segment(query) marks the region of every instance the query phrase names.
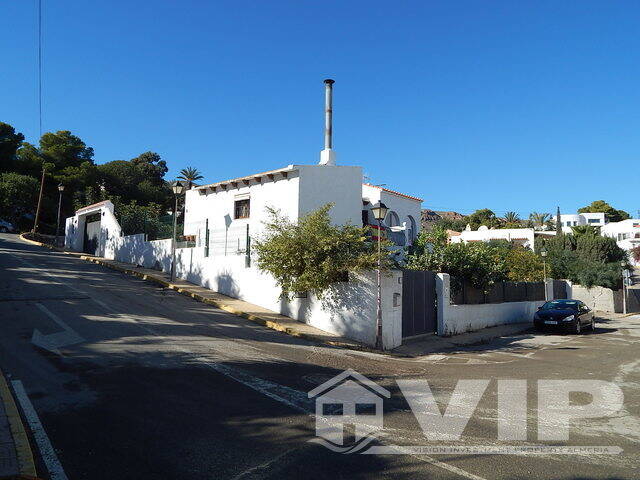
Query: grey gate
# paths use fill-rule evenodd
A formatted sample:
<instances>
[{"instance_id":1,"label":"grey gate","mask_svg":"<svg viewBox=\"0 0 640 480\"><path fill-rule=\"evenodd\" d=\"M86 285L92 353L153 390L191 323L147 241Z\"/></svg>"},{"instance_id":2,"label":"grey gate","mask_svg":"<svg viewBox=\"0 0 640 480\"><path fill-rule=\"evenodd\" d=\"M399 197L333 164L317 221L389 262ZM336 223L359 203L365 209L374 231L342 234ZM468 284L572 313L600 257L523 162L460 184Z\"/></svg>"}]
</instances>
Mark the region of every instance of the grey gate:
<instances>
[{"instance_id":1,"label":"grey gate","mask_svg":"<svg viewBox=\"0 0 640 480\"><path fill-rule=\"evenodd\" d=\"M84 240L83 251L91 255L96 255L99 244L99 240L101 228L100 227L101 223L99 219L98 221L89 222L85 223L85 235Z\"/></svg>"},{"instance_id":2,"label":"grey gate","mask_svg":"<svg viewBox=\"0 0 640 480\"><path fill-rule=\"evenodd\" d=\"M403 270L402 303L402 337L408 337L430 333L434 333L437 329L437 306L435 286L435 273L430 271Z\"/></svg>"}]
</instances>

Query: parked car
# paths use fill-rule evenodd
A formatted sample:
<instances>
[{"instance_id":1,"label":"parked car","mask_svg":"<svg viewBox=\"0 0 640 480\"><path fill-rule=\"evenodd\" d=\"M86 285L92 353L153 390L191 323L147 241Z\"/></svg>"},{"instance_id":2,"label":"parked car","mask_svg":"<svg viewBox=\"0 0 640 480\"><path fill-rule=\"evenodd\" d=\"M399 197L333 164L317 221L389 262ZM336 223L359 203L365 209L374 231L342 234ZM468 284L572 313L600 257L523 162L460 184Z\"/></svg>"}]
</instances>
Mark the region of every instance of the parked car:
<instances>
[{"instance_id":1,"label":"parked car","mask_svg":"<svg viewBox=\"0 0 640 480\"><path fill-rule=\"evenodd\" d=\"M579 335L584 327L595 330L595 320L592 310L581 301L569 299L560 299L558 300L549 301L542 305L534 315L534 325L536 329L541 331L546 328L553 328L566 330Z\"/></svg>"},{"instance_id":2,"label":"parked car","mask_svg":"<svg viewBox=\"0 0 640 480\"><path fill-rule=\"evenodd\" d=\"M15 232L15 227L10 223L6 221L0 219L0 233Z\"/></svg>"}]
</instances>

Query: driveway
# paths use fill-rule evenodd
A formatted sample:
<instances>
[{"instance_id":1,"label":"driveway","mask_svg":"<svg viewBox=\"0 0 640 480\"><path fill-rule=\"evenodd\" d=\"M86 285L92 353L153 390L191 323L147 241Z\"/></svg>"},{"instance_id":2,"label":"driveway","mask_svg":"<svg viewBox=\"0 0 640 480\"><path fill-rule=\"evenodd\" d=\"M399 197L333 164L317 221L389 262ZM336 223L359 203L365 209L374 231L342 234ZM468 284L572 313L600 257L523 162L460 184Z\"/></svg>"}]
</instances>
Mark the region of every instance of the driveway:
<instances>
[{"instance_id":1,"label":"driveway","mask_svg":"<svg viewBox=\"0 0 640 480\"><path fill-rule=\"evenodd\" d=\"M69 479L182 479L285 478L332 479L350 478L517 479L637 478L640 436L640 316L603 320L595 332L578 336L526 333L450 353L407 359L320 346L276 332L146 282L61 254L22 243L15 235L0 235L0 366L18 388L23 386L55 451L59 467ZM612 417L574 421L568 445L621 446L621 455L528 455L430 454L382 455L338 454L310 441L315 438L314 404L306 392L350 367L391 392L384 404L384 429L378 446L395 445L416 447L442 444L428 441L398 386L397 380L427 380L434 396L444 407L459 379L486 379L491 381L456 446L498 445L496 414L497 379L526 379L528 440L509 444L537 446L536 384L539 379L597 379L616 382L626 395L623 408ZM47 478L52 458L40 457L39 466L42 478Z\"/></svg>"}]
</instances>

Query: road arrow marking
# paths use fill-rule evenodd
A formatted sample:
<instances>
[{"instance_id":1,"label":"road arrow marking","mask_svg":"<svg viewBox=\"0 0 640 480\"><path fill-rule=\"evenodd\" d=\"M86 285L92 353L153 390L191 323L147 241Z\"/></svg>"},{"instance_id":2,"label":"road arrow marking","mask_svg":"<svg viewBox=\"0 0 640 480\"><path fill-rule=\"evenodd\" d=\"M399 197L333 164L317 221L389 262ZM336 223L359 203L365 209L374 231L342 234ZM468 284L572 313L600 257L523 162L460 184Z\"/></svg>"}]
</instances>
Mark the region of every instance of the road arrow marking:
<instances>
[{"instance_id":1,"label":"road arrow marking","mask_svg":"<svg viewBox=\"0 0 640 480\"><path fill-rule=\"evenodd\" d=\"M63 329L63 331L47 335L42 334L38 329L34 330L31 341L34 345L51 352L60 355L59 348L85 342L85 340L73 330L56 315L40 303L35 303L36 307L44 313Z\"/></svg>"}]
</instances>

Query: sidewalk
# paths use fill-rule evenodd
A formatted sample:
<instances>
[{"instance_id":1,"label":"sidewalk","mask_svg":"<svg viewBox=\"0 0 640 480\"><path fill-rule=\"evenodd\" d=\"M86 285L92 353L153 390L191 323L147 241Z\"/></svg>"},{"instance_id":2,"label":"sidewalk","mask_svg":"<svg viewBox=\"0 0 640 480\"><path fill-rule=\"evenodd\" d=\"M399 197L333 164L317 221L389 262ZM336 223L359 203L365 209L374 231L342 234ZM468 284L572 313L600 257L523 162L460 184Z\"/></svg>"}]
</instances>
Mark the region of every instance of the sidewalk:
<instances>
[{"instance_id":1,"label":"sidewalk","mask_svg":"<svg viewBox=\"0 0 640 480\"><path fill-rule=\"evenodd\" d=\"M419 357L433 354L448 353L452 353L458 351L463 347L476 344L487 343L497 338L515 335L525 332L533 328L532 322L525 322L486 328L481 330L457 335L449 337L440 337L434 334L418 339L410 341L395 349L394 352L410 357Z\"/></svg>"},{"instance_id":2,"label":"sidewalk","mask_svg":"<svg viewBox=\"0 0 640 480\"><path fill-rule=\"evenodd\" d=\"M28 438L19 413L8 385L1 370L0 371L0 479L21 475L32 477L37 476L32 453L29 444Z\"/></svg>"}]
</instances>

